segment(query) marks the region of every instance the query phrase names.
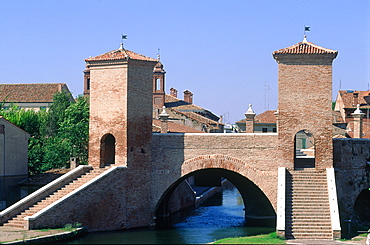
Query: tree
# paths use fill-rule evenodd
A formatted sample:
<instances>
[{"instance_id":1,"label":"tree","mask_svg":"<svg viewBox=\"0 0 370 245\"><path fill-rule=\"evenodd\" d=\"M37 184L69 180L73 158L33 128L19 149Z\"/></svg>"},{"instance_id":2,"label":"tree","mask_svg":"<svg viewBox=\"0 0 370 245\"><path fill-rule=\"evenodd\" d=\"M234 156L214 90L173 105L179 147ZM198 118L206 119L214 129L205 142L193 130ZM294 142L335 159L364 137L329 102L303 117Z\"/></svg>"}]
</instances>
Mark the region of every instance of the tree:
<instances>
[{"instance_id":1,"label":"tree","mask_svg":"<svg viewBox=\"0 0 370 245\"><path fill-rule=\"evenodd\" d=\"M53 102L50 107L48 113L48 117L45 123L42 128L42 134L46 137L52 137L56 135L58 131L59 127L59 124L63 121L64 117L65 111L71 104L70 98L67 93L62 91L63 92L58 92L54 94L53 98Z\"/></svg>"},{"instance_id":2,"label":"tree","mask_svg":"<svg viewBox=\"0 0 370 245\"><path fill-rule=\"evenodd\" d=\"M58 136L60 140L67 148L69 153L69 157L78 157L83 164L87 164L88 152L88 145L89 123L89 103L87 98L81 96L77 98L76 103L71 104L65 111L64 117L63 121L59 125L59 131Z\"/></svg>"},{"instance_id":3,"label":"tree","mask_svg":"<svg viewBox=\"0 0 370 245\"><path fill-rule=\"evenodd\" d=\"M54 168L68 167L70 157L79 157L81 164L87 164L88 152L87 153L88 141L89 115L89 106L88 99L83 97L79 97L74 101L70 101L68 95L63 92L54 94L54 99L49 111L41 110L37 112L33 110L27 110L14 106L9 109L0 108L0 113L3 117L24 130L30 134L28 149L28 154L29 174L35 174Z\"/></svg>"}]
</instances>

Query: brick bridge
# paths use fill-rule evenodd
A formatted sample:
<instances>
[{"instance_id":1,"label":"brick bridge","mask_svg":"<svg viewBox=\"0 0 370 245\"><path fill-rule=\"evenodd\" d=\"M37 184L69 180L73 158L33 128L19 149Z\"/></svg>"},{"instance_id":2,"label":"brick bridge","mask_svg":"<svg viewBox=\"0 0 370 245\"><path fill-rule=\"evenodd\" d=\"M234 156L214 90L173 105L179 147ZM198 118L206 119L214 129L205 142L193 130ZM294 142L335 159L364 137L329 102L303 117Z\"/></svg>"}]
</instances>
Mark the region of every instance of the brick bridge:
<instances>
[{"instance_id":1,"label":"brick bridge","mask_svg":"<svg viewBox=\"0 0 370 245\"><path fill-rule=\"evenodd\" d=\"M279 69L278 78L279 92L277 133L203 134L188 134L152 133L152 77L153 67L158 61L121 48L86 60L90 73L90 120L89 165L80 166L32 194L0 213L0 222L10 226L17 226L33 229L47 227L60 227L68 223L80 222L91 231L135 228L155 225L155 220L194 202L194 195L184 179L217 183L222 176L229 180L239 189L244 201L246 219L256 224L262 218L272 218L279 233L292 238L324 238L331 239L340 237L344 220L351 219L358 222L369 222L367 200L369 184L370 140L361 139L333 139L331 106L332 86L332 63L338 52L304 41L273 53ZM297 151L300 135L311 141L311 147L304 153ZM251 114L246 113L246 124L250 123Z\"/></svg>"}]
</instances>

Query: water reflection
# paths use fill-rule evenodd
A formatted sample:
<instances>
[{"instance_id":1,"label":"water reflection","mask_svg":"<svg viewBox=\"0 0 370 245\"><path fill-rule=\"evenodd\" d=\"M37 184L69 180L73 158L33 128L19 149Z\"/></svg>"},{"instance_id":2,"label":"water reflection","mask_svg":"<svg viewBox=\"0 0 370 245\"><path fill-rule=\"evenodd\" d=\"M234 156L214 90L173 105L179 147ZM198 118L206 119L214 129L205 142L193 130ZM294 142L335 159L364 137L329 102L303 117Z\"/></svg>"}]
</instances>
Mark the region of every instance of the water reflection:
<instances>
[{"instance_id":1,"label":"water reflection","mask_svg":"<svg viewBox=\"0 0 370 245\"><path fill-rule=\"evenodd\" d=\"M176 216L171 222L159 229L141 229L120 231L91 233L83 237L70 242L68 244L163 244L199 244L212 242L216 240L228 237L232 237L253 235L270 232L274 231L274 227L245 227L244 208L242 199L236 188L232 187L227 187L221 192L217 193L205 202L197 209L188 211L188 215L180 217Z\"/></svg>"}]
</instances>

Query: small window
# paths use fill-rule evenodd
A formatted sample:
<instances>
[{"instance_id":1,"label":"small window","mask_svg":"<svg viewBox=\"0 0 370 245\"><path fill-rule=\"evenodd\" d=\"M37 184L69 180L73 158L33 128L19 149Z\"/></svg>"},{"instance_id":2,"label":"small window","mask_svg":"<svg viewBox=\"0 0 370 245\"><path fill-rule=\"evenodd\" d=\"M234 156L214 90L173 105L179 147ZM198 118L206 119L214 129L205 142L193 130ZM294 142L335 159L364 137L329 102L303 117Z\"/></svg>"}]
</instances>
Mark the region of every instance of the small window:
<instances>
[{"instance_id":1,"label":"small window","mask_svg":"<svg viewBox=\"0 0 370 245\"><path fill-rule=\"evenodd\" d=\"M268 128L262 128L262 132L265 133L269 132L268 131Z\"/></svg>"},{"instance_id":2,"label":"small window","mask_svg":"<svg viewBox=\"0 0 370 245\"><path fill-rule=\"evenodd\" d=\"M161 90L161 80L162 79L158 78L156 80L156 88L157 92L159 90Z\"/></svg>"},{"instance_id":3,"label":"small window","mask_svg":"<svg viewBox=\"0 0 370 245\"><path fill-rule=\"evenodd\" d=\"M87 88L85 89L90 90L90 78L87 78Z\"/></svg>"},{"instance_id":4,"label":"small window","mask_svg":"<svg viewBox=\"0 0 370 245\"><path fill-rule=\"evenodd\" d=\"M272 130L275 134L277 132L277 128L273 128Z\"/></svg>"}]
</instances>

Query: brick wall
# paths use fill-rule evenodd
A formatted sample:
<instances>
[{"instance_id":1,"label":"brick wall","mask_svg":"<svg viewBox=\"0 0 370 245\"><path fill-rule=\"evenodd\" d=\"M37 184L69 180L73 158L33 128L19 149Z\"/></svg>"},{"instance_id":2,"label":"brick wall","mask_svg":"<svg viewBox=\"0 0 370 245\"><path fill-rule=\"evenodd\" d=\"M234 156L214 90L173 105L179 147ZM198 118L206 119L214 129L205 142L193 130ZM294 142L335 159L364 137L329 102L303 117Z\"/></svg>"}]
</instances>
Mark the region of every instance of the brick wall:
<instances>
[{"instance_id":1,"label":"brick wall","mask_svg":"<svg viewBox=\"0 0 370 245\"><path fill-rule=\"evenodd\" d=\"M304 129L308 130L312 133L315 140L315 154L316 168L321 169L332 166L332 116L331 108L332 86L332 68L331 64L333 57L323 55L323 57L315 56L304 54L300 55L297 54L290 56L277 57L278 67L278 121L279 143L280 154L279 157L279 165L288 168L293 168L294 164L294 138L296 133Z\"/></svg>"},{"instance_id":2,"label":"brick wall","mask_svg":"<svg viewBox=\"0 0 370 245\"><path fill-rule=\"evenodd\" d=\"M113 64L99 63L90 64L90 86L91 88L90 97L89 159L89 163L94 166L100 166L100 146L102 137L106 134L111 134L115 137L116 143L116 149L115 164L123 166L128 166L127 162L137 161L135 167L144 168L148 164L150 157L151 122L152 118L152 73L154 62L130 60L126 61L124 60Z\"/></svg>"},{"instance_id":3,"label":"brick wall","mask_svg":"<svg viewBox=\"0 0 370 245\"><path fill-rule=\"evenodd\" d=\"M334 153L334 166L336 173L336 179L338 199L338 203L340 211L340 215L341 221L350 219L354 222L358 222L358 218L353 208L356 200L362 190L370 188L370 139L333 139Z\"/></svg>"},{"instance_id":4,"label":"brick wall","mask_svg":"<svg viewBox=\"0 0 370 245\"><path fill-rule=\"evenodd\" d=\"M278 165L277 158L277 134L263 134L162 134L153 134L151 179L152 189L152 206L155 210L155 205L157 205L165 192L170 186L181 178L201 169L220 168L234 172L239 174L250 180L259 187L271 203L271 205L276 209L277 187L277 171Z\"/></svg>"}]
</instances>

